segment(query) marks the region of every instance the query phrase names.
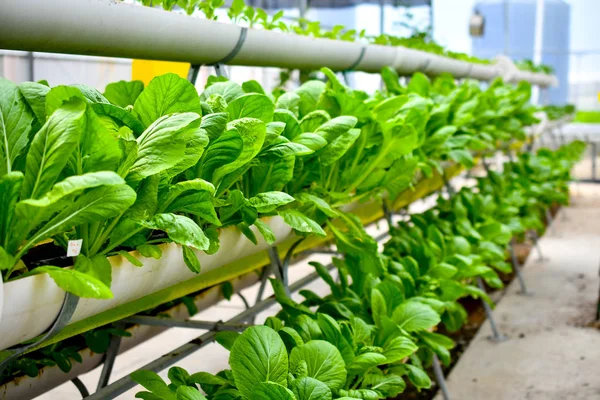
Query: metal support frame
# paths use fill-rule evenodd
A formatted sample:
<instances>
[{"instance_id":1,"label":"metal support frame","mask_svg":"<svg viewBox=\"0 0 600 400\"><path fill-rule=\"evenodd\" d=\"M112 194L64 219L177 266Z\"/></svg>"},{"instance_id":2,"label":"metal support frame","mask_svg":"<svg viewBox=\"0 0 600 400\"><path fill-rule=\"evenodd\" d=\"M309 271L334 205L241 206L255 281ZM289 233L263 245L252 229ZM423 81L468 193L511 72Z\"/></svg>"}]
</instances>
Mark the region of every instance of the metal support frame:
<instances>
[{"instance_id":1,"label":"metal support frame","mask_svg":"<svg viewBox=\"0 0 600 400\"><path fill-rule=\"evenodd\" d=\"M527 296L531 296L534 294L528 290L524 278L521 271L521 266L518 260L515 249L515 242L513 237L509 245L509 250L513 267L513 270L519 282L521 289L520 294Z\"/></svg>"},{"instance_id":2,"label":"metal support frame","mask_svg":"<svg viewBox=\"0 0 600 400\"><path fill-rule=\"evenodd\" d=\"M88 390L84 383L77 377L76 377L71 380L71 381L75 386L78 390L82 397L82 398L86 398L90 395Z\"/></svg>"},{"instance_id":3,"label":"metal support frame","mask_svg":"<svg viewBox=\"0 0 600 400\"><path fill-rule=\"evenodd\" d=\"M440 361L437 355L435 353L433 356L432 365L437 383L441 391L444 400L449 400L451 399L448 387L447 388L446 382L441 365Z\"/></svg>"},{"instance_id":4,"label":"metal support frame","mask_svg":"<svg viewBox=\"0 0 600 400\"><path fill-rule=\"evenodd\" d=\"M481 299L482 305L484 309L486 316L487 320L489 321L492 332L492 336L488 337L491 340L495 342L500 342L508 340L508 336L500 332L496 324L490 305L482 298ZM477 284L481 291L486 292L485 286L482 279L479 277L477 277Z\"/></svg>"},{"instance_id":5,"label":"metal support frame","mask_svg":"<svg viewBox=\"0 0 600 400\"><path fill-rule=\"evenodd\" d=\"M52 337L61 331L69 322L75 311L80 298L71 293L66 293L64 300L59 313L49 330L35 341L31 343L21 346L8 349L6 351L10 352L10 356L9 356L0 362L0 375L9 364L9 363Z\"/></svg>"},{"instance_id":6,"label":"metal support frame","mask_svg":"<svg viewBox=\"0 0 600 400\"><path fill-rule=\"evenodd\" d=\"M531 230L531 238L533 242L533 246L537 249L538 254L538 258L537 261L540 262L548 260L548 259L544 257L540 246L539 243L540 238L537 232L538 231L533 230L532 232Z\"/></svg>"},{"instance_id":7,"label":"metal support frame","mask_svg":"<svg viewBox=\"0 0 600 400\"><path fill-rule=\"evenodd\" d=\"M123 322L133 324L146 325L153 326L174 327L194 329L208 330L216 332L223 331L242 331L253 324L239 323L228 323L221 321L202 321L189 319L171 318L156 317L150 316L135 315L124 319Z\"/></svg>"},{"instance_id":8,"label":"metal support frame","mask_svg":"<svg viewBox=\"0 0 600 400\"><path fill-rule=\"evenodd\" d=\"M104 356L103 361L103 365L96 389L97 391L108 385L117 355L118 355L122 337L118 335L113 335L111 338L108 349ZM125 326L125 321L118 322L118 329L123 329Z\"/></svg>"}]
</instances>

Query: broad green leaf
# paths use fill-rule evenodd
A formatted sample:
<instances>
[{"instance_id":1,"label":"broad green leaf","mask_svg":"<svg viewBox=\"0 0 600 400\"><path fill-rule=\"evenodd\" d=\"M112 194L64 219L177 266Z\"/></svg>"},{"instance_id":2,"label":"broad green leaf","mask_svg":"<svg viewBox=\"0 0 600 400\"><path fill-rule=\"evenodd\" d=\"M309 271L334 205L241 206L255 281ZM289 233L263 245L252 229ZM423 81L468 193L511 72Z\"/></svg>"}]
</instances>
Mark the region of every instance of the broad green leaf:
<instances>
[{"instance_id":1,"label":"broad green leaf","mask_svg":"<svg viewBox=\"0 0 600 400\"><path fill-rule=\"evenodd\" d=\"M429 93L431 84L428 78L422 73L416 71L412 76L407 87L407 92L415 93L426 98L429 97Z\"/></svg>"},{"instance_id":2,"label":"broad green leaf","mask_svg":"<svg viewBox=\"0 0 600 400\"><path fill-rule=\"evenodd\" d=\"M220 94L228 104L237 98L244 95L245 93L241 86L235 82L229 81L224 82L218 82L211 85L204 90L200 97L201 100L206 101L211 95L216 94Z\"/></svg>"},{"instance_id":3,"label":"broad green leaf","mask_svg":"<svg viewBox=\"0 0 600 400\"><path fill-rule=\"evenodd\" d=\"M30 239L30 243L35 243L59 233L80 225L108 219L118 215L124 211L134 203L136 196L135 192L128 186L123 184L121 185L109 185L97 187L90 190L78 197L76 201L70 203L51 219L40 227Z\"/></svg>"},{"instance_id":4,"label":"broad green leaf","mask_svg":"<svg viewBox=\"0 0 600 400\"><path fill-rule=\"evenodd\" d=\"M228 114L224 112L219 113L214 113L206 115L202 117L201 128L206 131L211 141L216 139L221 136L225 129L228 121Z\"/></svg>"},{"instance_id":5,"label":"broad green leaf","mask_svg":"<svg viewBox=\"0 0 600 400\"><path fill-rule=\"evenodd\" d=\"M83 118L86 106L81 99L75 98L65 103L50 116L44 125L34 137L27 155L25 173L21 194L21 199L38 198L42 196L54 185L81 137Z\"/></svg>"},{"instance_id":6,"label":"broad green leaf","mask_svg":"<svg viewBox=\"0 0 600 400\"><path fill-rule=\"evenodd\" d=\"M394 336L387 339L383 347L383 354L387 360L387 363L390 364L394 362L400 361L409 356L418 350L417 345L413 341L406 337L402 336Z\"/></svg>"},{"instance_id":7,"label":"broad green leaf","mask_svg":"<svg viewBox=\"0 0 600 400\"><path fill-rule=\"evenodd\" d=\"M182 215L178 215L170 213L164 213L156 215L149 220L139 222L139 224L147 228L161 230L167 233L170 239L179 244L192 247L201 250L207 250L210 244L209 240L204 234L201 228L191 219Z\"/></svg>"},{"instance_id":8,"label":"broad green leaf","mask_svg":"<svg viewBox=\"0 0 600 400\"><path fill-rule=\"evenodd\" d=\"M28 136L31 130L34 116L31 110L28 106L23 95L15 84L3 78L0 78L0 176L12 171L14 161L26 148L29 140Z\"/></svg>"},{"instance_id":9,"label":"broad green leaf","mask_svg":"<svg viewBox=\"0 0 600 400\"><path fill-rule=\"evenodd\" d=\"M121 80L121 81L108 84L105 89L104 95L111 103L124 108L131 105L131 106L135 104L135 102L144 89L144 83L138 80L128 81Z\"/></svg>"},{"instance_id":10,"label":"broad green leaf","mask_svg":"<svg viewBox=\"0 0 600 400\"><path fill-rule=\"evenodd\" d=\"M187 80L172 73L168 73L154 78L136 99L133 109L133 114L141 121L144 126L148 127L160 118L166 115L176 113L195 113L197 118L202 114L199 97L195 87Z\"/></svg>"},{"instance_id":11,"label":"broad green leaf","mask_svg":"<svg viewBox=\"0 0 600 400\"><path fill-rule=\"evenodd\" d=\"M377 326L381 326L381 319L387 316L388 312L385 299L382 294L379 290L374 288L371 292L371 311L373 319Z\"/></svg>"},{"instance_id":12,"label":"broad green leaf","mask_svg":"<svg viewBox=\"0 0 600 400\"><path fill-rule=\"evenodd\" d=\"M403 367L407 370L408 374L407 374L409 379L413 385L419 389L423 389L423 388L427 389L431 387L431 380L425 371L417 367L410 364L404 364Z\"/></svg>"},{"instance_id":13,"label":"broad green leaf","mask_svg":"<svg viewBox=\"0 0 600 400\"><path fill-rule=\"evenodd\" d=\"M200 125L200 119L199 115L192 113L185 113L161 117L149 126L137 140L138 144L137 158L131 167L128 174L127 179L133 181L138 181L148 176L159 173L175 166L186 156L187 141L195 137Z\"/></svg>"},{"instance_id":14,"label":"broad green leaf","mask_svg":"<svg viewBox=\"0 0 600 400\"><path fill-rule=\"evenodd\" d=\"M107 171L101 171L67 177L66 179L55 184L53 188L42 197L38 199L28 199L18 203L19 214L25 218L31 219L34 225L39 223L66 205L61 201L72 199L72 196L79 194L85 190L105 185L115 185L124 184L125 182L120 176L113 172Z\"/></svg>"},{"instance_id":15,"label":"broad green leaf","mask_svg":"<svg viewBox=\"0 0 600 400\"><path fill-rule=\"evenodd\" d=\"M258 81L254 80L248 80L250 81L243 82L242 85L242 89L243 89L245 93L258 93L264 95L265 93L264 89L262 87Z\"/></svg>"},{"instance_id":16,"label":"broad green leaf","mask_svg":"<svg viewBox=\"0 0 600 400\"><path fill-rule=\"evenodd\" d=\"M267 243L271 245L271 244L275 243L276 239L277 239L274 234L270 227L260 219L257 219L254 223L254 224L263 237Z\"/></svg>"},{"instance_id":17,"label":"broad green leaf","mask_svg":"<svg viewBox=\"0 0 600 400\"><path fill-rule=\"evenodd\" d=\"M272 191L270 192L266 192L260 193L253 197L248 200L248 203L252 206L256 208L258 212L263 213L268 213L273 211L282 206L290 203L296 200L288 194L283 192Z\"/></svg>"},{"instance_id":18,"label":"broad green leaf","mask_svg":"<svg viewBox=\"0 0 600 400\"><path fill-rule=\"evenodd\" d=\"M216 169L212 181L214 183L220 182L225 175L232 172L250 162L259 152L262 146L266 136L266 124L260 120L252 118L243 118L230 122L227 126L228 130L236 129L242 139L243 144L241 152L235 160Z\"/></svg>"},{"instance_id":19,"label":"broad green leaf","mask_svg":"<svg viewBox=\"0 0 600 400\"><path fill-rule=\"evenodd\" d=\"M282 158L278 158L273 160L261 161L258 165L251 168L252 181L251 182L251 193L254 194L271 191L280 191L293 177L295 161L295 156L287 156Z\"/></svg>"},{"instance_id":20,"label":"broad green leaf","mask_svg":"<svg viewBox=\"0 0 600 400\"><path fill-rule=\"evenodd\" d=\"M320 126L328 122L331 118L327 112L323 110L315 110L304 116L300 122L300 125L302 132L313 132L317 130Z\"/></svg>"},{"instance_id":21,"label":"broad green leaf","mask_svg":"<svg viewBox=\"0 0 600 400\"><path fill-rule=\"evenodd\" d=\"M112 266L106 257L102 255L97 255L89 258L82 254L81 254L75 259L74 270L81 272L98 280L108 287L110 288L112 280Z\"/></svg>"},{"instance_id":22,"label":"broad green leaf","mask_svg":"<svg viewBox=\"0 0 600 400\"><path fill-rule=\"evenodd\" d=\"M242 118L256 118L266 123L272 121L275 107L272 101L264 94L250 93L237 98L228 104L227 109L231 120L234 120Z\"/></svg>"},{"instance_id":23,"label":"broad green leaf","mask_svg":"<svg viewBox=\"0 0 600 400\"><path fill-rule=\"evenodd\" d=\"M162 256L162 250L159 246L155 245L142 244L142 245L137 246L136 249L143 257L149 258L160 259Z\"/></svg>"},{"instance_id":24,"label":"broad green leaf","mask_svg":"<svg viewBox=\"0 0 600 400\"><path fill-rule=\"evenodd\" d=\"M296 379L292 384L292 390L297 400L332 400L332 395L331 390L325 384L318 380L310 377L302 377L304 378Z\"/></svg>"},{"instance_id":25,"label":"broad green leaf","mask_svg":"<svg viewBox=\"0 0 600 400\"><path fill-rule=\"evenodd\" d=\"M325 147L328 143L326 139L322 136L317 133L302 133L293 138L293 142L296 143L301 144L310 149L314 151L317 151Z\"/></svg>"},{"instance_id":26,"label":"broad green leaf","mask_svg":"<svg viewBox=\"0 0 600 400\"><path fill-rule=\"evenodd\" d=\"M341 116L332 119L318 127L315 132L319 134L329 143L330 143L339 136L345 133L354 128L357 123L357 119L352 116Z\"/></svg>"},{"instance_id":27,"label":"broad green leaf","mask_svg":"<svg viewBox=\"0 0 600 400\"><path fill-rule=\"evenodd\" d=\"M282 135L290 140L294 139L301 134L301 130L298 119L295 114L288 110L284 109L276 109L274 115L273 120L277 122L281 122L285 124L285 128Z\"/></svg>"},{"instance_id":28,"label":"broad green leaf","mask_svg":"<svg viewBox=\"0 0 600 400\"><path fill-rule=\"evenodd\" d=\"M137 370L130 375L132 380L133 380L145 388L158 396L164 400L177 400L177 396L167 385L159 375L154 372L145 370Z\"/></svg>"},{"instance_id":29,"label":"broad green leaf","mask_svg":"<svg viewBox=\"0 0 600 400\"><path fill-rule=\"evenodd\" d=\"M320 163L325 166L333 164L346 154L346 153L358 138L361 133L360 129L351 129L342 133L330 141L328 145L317 153Z\"/></svg>"},{"instance_id":30,"label":"broad green leaf","mask_svg":"<svg viewBox=\"0 0 600 400\"><path fill-rule=\"evenodd\" d=\"M204 384L211 385L224 385L229 384L229 381L219 376L213 375L209 373L205 372L200 372L192 374L188 379L187 383L194 383L202 385ZM232 333L238 336L240 335L236 332L218 332L217 336L222 333Z\"/></svg>"},{"instance_id":31,"label":"broad green leaf","mask_svg":"<svg viewBox=\"0 0 600 400\"><path fill-rule=\"evenodd\" d=\"M61 289L74 294L80 297L85 298L108 299L114 297L109 287L97 279L85 273L71 269L61 268L53 266L44 266L33 269L29 274L38 274L47 273Z\"/></svg>"},{"instance_id":32,"label":"broad green leaf","mask_svg":"<svg viewBox=\"0 0 600 400\"><path fill-rule=\"evenodd\" d=\"M299 116L302 117L306 115L310 112L314 110L319 99L321 95L325 90L326 84L320 81L316 80L310 80L298 88L295 92L300 98L299 107Z\"/></svg>"},{"instance_id":33,"label":"broad green leaf","mask_svg":"<svg viewBox=\"0 0 600 400\"><path fill-rule=\"evenodd\" d=\"M249 399L255 400L296 400L292 392L283 385L285 384L280 384L272 382L260 382L254 387Z\"/></svg>"},{"instance_id":34,"label":"broad green leaf","mask_svg":"<svg viewBox=\"0 0 600 400\"><path fill-rule=\"evenodd\" d=\"M224 348L230 351L231 351L233 345L237 339L240 335L240 333L232 331L221 331L216 333L216 339L217 343L221 344ZM200 383L202 382L197 382Z\"/></svg>"},{"instance_id":35,"label":"broad green leaf","mask_svg":"<svg viewBox=\"0 0 600 400\"><path fill-rule=\"evenodd\" d=\"M199 165L200 169L197 170L196 175L205 179L214 182L213 175L218 168L232 163L239 158L244 145L242 138L237 130L233 129L224 133L211 143L208 147Z\"/></svg>"},{"instance_id":36,"label":"broad green leaf","mask_svg":"<svg viewBox=\"0 0 600 400\"><path fill-rule=\"evenodd\" d=\"M9 245L9 235L11 235L11 229L14 229L13 223L13 219L15 215L15 209L19 196L21 190L21 186L24 178L22 172L10 172L0 178L0 204L2 205L0 208L0 247ZM11 265L0 264L0 269L9 268Z\"/></svg>"},{"instance_id":37,"label":"broad green leaf","mask_svg":"<svg viewBox=\"0 0 600 400\"><path fill-rule=\"evenodd\" d=\"M106 127L111 127L116 133L123 126L130 128L136 137L140 135L144 130L144 125L134 116L128 111L118 106L106 103L96 103L90 105L91 109L100 117L104 117L102 121ZM118 123L115 125L115 120ZM109 119L105 118L109 116Z\"/></svg>"},{"instance_id":38,"label":"broad green leaf","mask_svg":"<svg viewBox=\"0 0 600 400\"><path fill-rule=\"evenodd\" d=\"M193 250L189 247L184 245L183 247L182 245L183 257L184 261L186 265L190 270L191 271L197 274L201 272L201 266L197 256L196 255Z\"/></svg>"},{"instance_id":39,"label":"broad green leaf","mask_svg":"<svg viewBox=\"0 0 600 400\"><path fill-rule=\"evenodd\" d=\"M276 102L276 109L286 109L297 115L299 111L300 97L297 93L289 92L285 93L278 98Z\"/></svg>"},{"instance_id":40,"label":"broad green leaf","mask_svg":"<svg viewBox=\"0 0 600 400\"><path fill-rule=\"evenodd\" d=\"M46 119L45 100L47 94L50 90L49 86L34 82L21 82L18 86L21 93L37 119L39 124L43 125Z\"/></svg>"},{"instance_id":41,"label":"broad green leaf","mask_svg":"<svg viewBox=\"0 0 600 400\"><path fill-rule=\"evenodd\" d=\"M425 330L436 325L440 322L440 316L430 306L414 301L407 301L399 306L393 311L392 320L399 325L399 327L408 332L411 332Z\"/></svg>"},{"instance_id":42,"label":"broad green leaf","mask_svg":"<svg viewBox=\"0 0 600 400\"><path fill-rule=\"evenodd\" d=\"M473 167L474 163L473 157L469 151L462 149L454 149L449 152L448 155L452 160L463 165L465 168L469 169Z\"/></svg>"},{"instance_id":43,"label":"broad green leaf","mask_svg":"<svg viewBox=\"0 0 600 400\"><path fill-rule=\"evenodd\" d=\"M277 213L284 218L285 223L297 231L305 233L313 233L319 236L325 237L326 233L317 222L309 218L298 210L291 209L289 210L281 210Z\"/></svg>"},{"instance_id":44,"label":"broad green leaf","mask_svg":"<svg viewBox=\"0 0 600 400\"><path fill-rule=\"evenodd\" d=\"M261 382L272 382L287 386L288 364L288 355L284 344L277 333L269 327L263 326L255 326L247 329L236 340L231 350L229 361L237 387L245 398L251 399L254 388Z\"/></svg>"},{"instance_id":45,"label":"broad green leaf","mask_svg":"<svg viewBox=\"0 0 600 400\"><path fill-rule=\"evenodd\" d=\"M347 368L348 374L362 376L369 370L379 365L387 363L387 358L383 355L378 353L370 352L359 354Z\"/></svg>"},{"instance_id":46,"label":"broad green leaf","mask_svg":"<svg viewBox=\"0 0 600 400\"><path fill-rule=\"evenodd\" d=\"M302 361L306 362L308 370L308 376L316 379L327 385L333 391L340 389L344 385L346 378L346 372L344 360L335 346L328 342L321 340L313 340L300 346L294 348L290 355L290 368L293 369Z\"/></svg>"},{"instance_id":47,"label":"broad green leaf","mask_svg":"<svg viewBox=\"0 0 600 400\"><path fill-rule=\"evenodd\" d=\"M297 195L296 194L296 199L301 202L306 203L312 204L319 210L329 217L336 217L339 213L329 205L326 201L319 197L315 195L305 192L303 192Z\"/></svg>"},{"instance_id":48,"label":"broad green leaf","mask_svg":"<svg viewBox=\"0 0 600 400\"><path fill-rule=\"evenodd\" d=\"M201 394L200 393L197 388L189 386L179 386L176 392L176 396L177 400L207 400L206 397Z\"/></svg>"},{"instance_id":49,"label":"broad green leaf","mask_svg":"<svg viewBox=\"0 0 600 400\"><path fill-rule=\"evenodd\" d=\"M117 253L123 257L133 265L137 267L143 267L143 263L137 258L130 253L122 250Z\"/></svg>"}]
</instances>

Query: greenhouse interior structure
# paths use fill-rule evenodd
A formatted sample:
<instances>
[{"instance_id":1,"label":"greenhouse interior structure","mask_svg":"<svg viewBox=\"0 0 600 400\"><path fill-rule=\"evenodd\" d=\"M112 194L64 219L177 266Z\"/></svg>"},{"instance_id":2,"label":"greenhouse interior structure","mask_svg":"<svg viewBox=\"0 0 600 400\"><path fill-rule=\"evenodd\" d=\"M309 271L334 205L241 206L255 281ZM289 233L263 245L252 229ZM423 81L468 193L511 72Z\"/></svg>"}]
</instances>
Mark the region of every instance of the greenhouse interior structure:
<instances>
[{"instance_id":1,"label":"greenhouse interior structure","mask_svg":"<svg viewBox=\"0 0 600 400\"><path fill-rule=\"evenodd\" d=\"M291 400L600 400L600 178L597 165L600 140L600 1L589 0L0 0L0 399Z\"/></svg>"}]
</instances>

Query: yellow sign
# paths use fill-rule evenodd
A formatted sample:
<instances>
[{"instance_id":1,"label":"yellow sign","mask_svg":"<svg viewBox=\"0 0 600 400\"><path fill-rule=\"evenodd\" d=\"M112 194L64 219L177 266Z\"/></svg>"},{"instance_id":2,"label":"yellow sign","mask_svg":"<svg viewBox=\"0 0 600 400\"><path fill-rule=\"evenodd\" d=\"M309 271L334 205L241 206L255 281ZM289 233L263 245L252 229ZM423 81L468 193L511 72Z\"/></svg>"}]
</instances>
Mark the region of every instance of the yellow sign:
<instances>
[{"instance_id":1,"label":"yellow sign","mask_svg":"<svg viewBox=\"0 0 600 400\"><path fill-rule=\"evenodd\" d=\"M190 65L189 63L172 62L162 61L140 60L134 59L132 63L132 80L141 80L146 86L154 77L168 73L174 73L186 79Z\"/></svg>"}]
</instances>

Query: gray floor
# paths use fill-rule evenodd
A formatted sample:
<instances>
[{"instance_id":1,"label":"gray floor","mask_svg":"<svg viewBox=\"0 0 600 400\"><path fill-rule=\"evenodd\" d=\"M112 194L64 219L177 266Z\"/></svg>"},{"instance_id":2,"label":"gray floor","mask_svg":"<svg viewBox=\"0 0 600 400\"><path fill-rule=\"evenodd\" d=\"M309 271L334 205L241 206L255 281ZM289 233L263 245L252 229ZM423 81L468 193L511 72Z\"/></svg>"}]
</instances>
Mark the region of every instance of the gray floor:
<instances>
[{"instance_id":1,"label":"gray floor","mask_svg":"<svg viewBox=\"0 0 600 400\"><path fill-rule=\"evenodd\" d=\"M580 184L573 187L573 206L561 211L551 230L541 241L542 251L547 260L540 262L533 252L526 265L524 275L533 296L527 297L518 294L518 284L514 281L493 313L502 331L509 336L509 340L501 343L492 343L487 339L491 332L486 322L448 377L448 384L452 400L585 400L600 399L600 330L592 327L598 295L600 252L600 185ZM435 400L443 400L440 394Z\"/></svg>"}]
</instances>

